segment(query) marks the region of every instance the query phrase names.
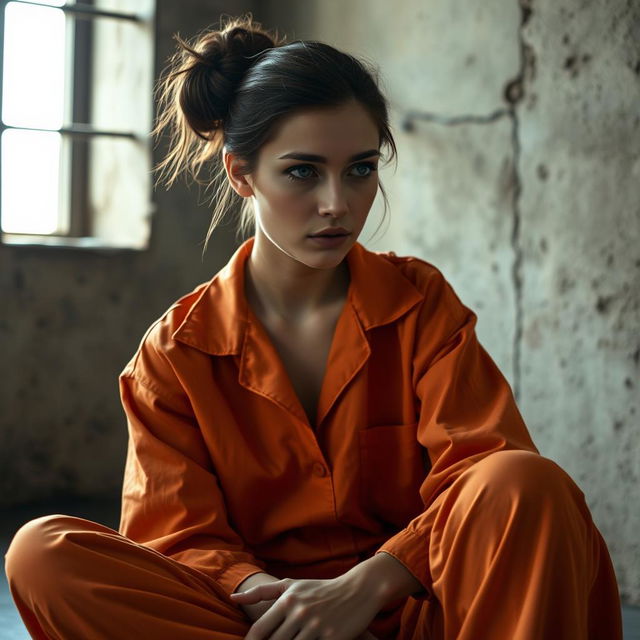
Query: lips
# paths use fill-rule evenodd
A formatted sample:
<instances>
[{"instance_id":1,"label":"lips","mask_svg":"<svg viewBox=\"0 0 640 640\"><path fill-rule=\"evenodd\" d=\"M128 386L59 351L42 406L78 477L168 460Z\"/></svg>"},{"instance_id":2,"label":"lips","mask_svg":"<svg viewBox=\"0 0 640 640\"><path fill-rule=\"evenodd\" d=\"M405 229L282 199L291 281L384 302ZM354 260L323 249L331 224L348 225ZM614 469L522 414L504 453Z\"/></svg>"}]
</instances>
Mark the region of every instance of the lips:
<instances>
[{"instance_id":1,"label":"lips","mask_svg":"<svg viewBox=\"0 0 640 640\"><path fill-rule=\"evenodd\" d=\"M343 228L337 228L335 229L326 229L311 235L310 237L333 237L349 235L350 233L349 231Z\"/></svg>"}]
</instances>

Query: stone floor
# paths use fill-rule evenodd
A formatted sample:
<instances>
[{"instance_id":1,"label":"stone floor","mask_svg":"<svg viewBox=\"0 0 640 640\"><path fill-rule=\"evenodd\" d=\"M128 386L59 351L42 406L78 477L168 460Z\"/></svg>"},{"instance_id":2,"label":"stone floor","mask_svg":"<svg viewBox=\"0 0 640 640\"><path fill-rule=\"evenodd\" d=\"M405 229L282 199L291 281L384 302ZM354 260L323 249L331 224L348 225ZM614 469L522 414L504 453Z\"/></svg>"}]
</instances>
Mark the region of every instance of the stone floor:
<instances>
[{"instance_id":1,"label":"stone floor","mask_svg":"<svg viewBox=\"0 0 640 640\"><path fill-rule=\"evenodd\" d=\"M117 530L119 519L119 498L109 501L72 501L62 500L41 504L21 506L3 510L0 522L0 549L3 558L15 531L25 522L38 516L58 513L78 516L99 522ZM3 570L0 586L0 640L29 640L29 635L22 624L8 589L5 573ZM624 606L623 610L624 640L640 640L640 608Z\"/></svg>"}]
</instances>

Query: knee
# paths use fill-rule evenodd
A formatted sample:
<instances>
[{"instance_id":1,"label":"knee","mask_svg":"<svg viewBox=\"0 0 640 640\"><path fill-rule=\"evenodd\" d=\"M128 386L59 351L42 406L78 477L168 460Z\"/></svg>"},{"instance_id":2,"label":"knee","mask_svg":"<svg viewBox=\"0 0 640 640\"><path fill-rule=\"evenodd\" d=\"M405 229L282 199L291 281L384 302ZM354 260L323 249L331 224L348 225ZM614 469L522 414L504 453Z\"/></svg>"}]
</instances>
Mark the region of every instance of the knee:
<instances>
[{"instance_id":1,"label":"knee","mask_svg":"<svg viewBox=\"0 0 640 640\"><path fill-rule=\"evenodd\" d=\"M524 500L530 505L540 501L556 501L561 504L569 500L580 502L584 501L584 495L571 478L556 462L537 453L524 450L502 450L491 454L474 464L468 471L470 475L470 484L475 492L480 488L485 493L492 495L498 494L508 497L517 497Z\"/></svg>"},{"instance_id":2,"label":"knee","mask_svg":"<svg viewBox=\"0 0 640 640\"><path fill-rule=\"evenodd\" d=\"M64 531L69 527L68 516L58 515L49 515L36 518L27 522L20 527L14 535L5 556L5 571L10 585L14 586L20 581L29 581L45 579L49 576L57 575L59 569L56 565L59 561L60 552L64 543Z\"/></svg>"},{"instance_id":3,"label":"knee","mask_svg":"<svg viewBox=\"0 0 640 640\"><path fill-rule=\"evenodd\" d=\"M591 526L591 517L584 495L566 472L555 462L536 453L524 450L505 450L495 452L476 462L461 474L448 489L433 525L437 532L433 540L440 541L442 536L456 538L463 527L472 526L477 543L484 535L492 545L496 539L512 535L519 539L542 529L552 532L556 541L569 538L580 543L584 542Z\"/></svg>"}]
</instances>

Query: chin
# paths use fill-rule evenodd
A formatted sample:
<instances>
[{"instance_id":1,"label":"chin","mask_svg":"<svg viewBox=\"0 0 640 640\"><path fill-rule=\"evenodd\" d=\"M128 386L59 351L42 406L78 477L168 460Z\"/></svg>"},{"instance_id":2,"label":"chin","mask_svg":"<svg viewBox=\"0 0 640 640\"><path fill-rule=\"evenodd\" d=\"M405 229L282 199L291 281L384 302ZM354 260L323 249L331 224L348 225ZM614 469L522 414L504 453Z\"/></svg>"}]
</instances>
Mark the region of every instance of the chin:
<instances>
[{"instance_id":1,"label":"chin","mask_svg":"<svg viewBox=\"0 0 640 640\"><path fill-rule=\"evenodd\" d=\"M300 252L296 259L312 268L321 269L331 269L336 267L342 263L348 252L349 248L341 248L341 251L332 251L318 252L310 251Z\"/></svg>"},{"instance_id":2,"label":"chin","mask_svg":"<svg viewBox=\"0 0 640 640\"><path fill-rule=\"evenodd\" d=\"M348 242L337 248L331 249L307 249L299 253L300 259L310 266L314 266L317 268L332 268L338 266L344 259L353 246L355 242Z\"/></svg>"},{"instance_id":3,"label":"chin","mask_svg":"<svg viewBox=\"0 0 640 640\"><path fill-rule=\"evenodd\" d=\"M299 262L313 269L332 269L338 266L344 259L345 255L341 255L335 256L296 256L295 259Z\"/></svg>"},{"instance_id":4,"label":"chin","mask_svg":"<svg viewBox=\"0 0 640 640\"><path fill-rule=\"evenodd\" d=\"M303 246L288 246L284 243L278 244L273 243L279 250L290 258L312 269L331 269L335 268L342 263L355 241L350 241L346 242L341 246L333 248L318 248L306 246L303 240Z\"/></svg>"}]
</instances>

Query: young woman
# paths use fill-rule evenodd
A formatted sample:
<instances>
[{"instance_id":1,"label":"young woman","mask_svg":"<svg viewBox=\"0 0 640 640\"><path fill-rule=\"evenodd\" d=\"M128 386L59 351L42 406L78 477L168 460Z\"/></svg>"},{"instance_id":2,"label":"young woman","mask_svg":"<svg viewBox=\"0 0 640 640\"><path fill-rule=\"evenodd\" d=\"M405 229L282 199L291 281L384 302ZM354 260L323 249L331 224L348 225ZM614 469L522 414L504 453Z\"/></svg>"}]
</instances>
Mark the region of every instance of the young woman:
<instances>
[{"instance_id":1,"label":"young woman","mask_svg":"<svg viewBox=\"0 0 640 640\"><path fill-rule=\"evenodd\" d=\"M149 330L119 380L130 432L119 532L81 518L55 514L30 521L17 532L6 558L12 595L33 638L113 638L290 640L377 638L473 640L621 639L619 595L608 551L578 487L558 465L539 454L519 413L508 383L475 337L476 314L463 305L438 268L422 259L370 252L357 241L380 185L376 170L385 150L395 153L385 101L370 70L354 58L318 41L279 43L249 18L239 18L189 44L183 41L162 86L158 132L171 128L173 145L161 167L170 184L184 168L197 173L208 161L219 160L217 205L207 239L237 193L244 200L241 227L254 231L217 275L174 304Z\"/></svg>"}]
</instances>

